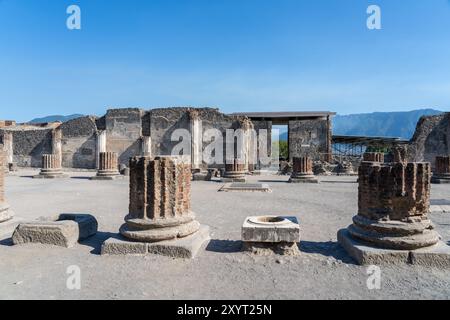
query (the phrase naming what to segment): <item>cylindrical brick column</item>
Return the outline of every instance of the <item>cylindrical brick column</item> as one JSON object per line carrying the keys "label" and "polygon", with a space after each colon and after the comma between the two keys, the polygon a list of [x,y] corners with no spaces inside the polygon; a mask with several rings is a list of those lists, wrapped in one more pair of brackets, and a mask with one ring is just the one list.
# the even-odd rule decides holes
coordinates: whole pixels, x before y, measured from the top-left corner
{"label": "cylindrical brick column", "polygon": [[236,180],[245,179],[247,171],[247,167],[245,163],[239,159],[235,158],[232,163],[226,163],[225,166],[224,178],[228,179],[232,179]]}
{"label": "cylindrical brick column", "polygon": [[377,162],[384,163],[384,153],[378,152],[367,152],[363,154],[363,161],[370,162]]}
{"label": "cylindrical brick column", "polygon": [[317,183],[318,179],[314,176],[313,169],[313,164],[312,159],[307,156],[303,157],[293,157],[293,171],[291,176],[289,182],[293,183],[298,182],[298,183],[303,182]]}
{"label": "cylindrical brick column", "polygon": [[[5,199],[4,190],[5,187],[4,182],[4,170],[0,170],[0,223],[13,219],[14,213],[9,209],[9,205],[6,203]],[[0,167],[3,167],[6,161],[6,155],[4,151],[0,149]]]}
{"label": "cylindrical brick column", "polygon": [[135,240],[146,242],[151,242],[181,238],[193,234],[199,230],[200,224],[195,220],[195,216],[191,210],[190,205],[191,171],[190,164],[175,157],[157,157],[153,159],[149,157],[135,157],[130,160],[130,176],[129,213],[125,219],[126,223],[122,226],[120,231],[123,236]]}
{"label": "cylindrical brick column", "polygon": [[359,170],[358,214],[353,219],[353,223],[348,229],[349,234],[356,239],[364,241],[375,247],[388,249],[411,250],[434,245],[439,241],[439,236],[433,229],[432,223],[428,218],[430,203],[430,187],[431,169],[429,163],[403,163],[383,164],[372,162],[363,162]]}
{"label": "cylindrical brick column", "polygon": [[99,168],[97,173],[97,177],[102,177],[106,178],[110,177],[112,178],[120,175],[118,168],[118,157],[117,153],[113,152],[101,152],[99,155]]}
{"label": "cylindrical brick column", "polygon": [[65,176],[62,171],[61,162],[61,156],[57,154],[44,154],[42,157],[42,167],[39,175],[38,176],[34,176],[34,178],[54,178],[65,177]]}

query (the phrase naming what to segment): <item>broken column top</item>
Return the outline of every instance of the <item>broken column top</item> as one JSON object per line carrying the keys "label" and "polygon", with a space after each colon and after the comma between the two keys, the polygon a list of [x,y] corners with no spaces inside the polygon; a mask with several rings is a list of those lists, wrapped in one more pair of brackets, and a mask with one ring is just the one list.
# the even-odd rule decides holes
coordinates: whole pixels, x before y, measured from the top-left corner
{"label": "broken column top", "polygon": [[424,219],[429,212],[430,200],[430,189],[431,171],[429,163],[401,163],[385,164],[365,162],[361,166],[359,170],[359,215],[372,220],[394,220],[405,221],[415,218]]}

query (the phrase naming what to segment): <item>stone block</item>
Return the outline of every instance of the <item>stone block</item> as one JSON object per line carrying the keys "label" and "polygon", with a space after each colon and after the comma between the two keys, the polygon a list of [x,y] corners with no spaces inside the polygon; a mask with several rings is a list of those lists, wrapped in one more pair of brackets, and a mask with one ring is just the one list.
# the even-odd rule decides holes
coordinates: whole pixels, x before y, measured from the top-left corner
{"label": "stone block", "polygon": [[12,235],[14,231],[17,227],[22,221],[22,219],[20,218],[14,217],[11,219],[0,223],[0,240],[11,238]]}
{"label": "stone block", "polygon": [[358,241],[351,237],[347,229],[342,229],[337,233],[338,242],[357,263],[361,265],[373,265],[396,264],[406,264],[409,260],[409,251],[401,250],[382,249],[369,246],[362,242]]}
{"label": "stone block", "polygon": [[390,264],[394,265],[407,264],[419,265],[427,267],[446,268],[450,268],[450,247],[441,241],[432,246],[424,248],[412,250],[403,250],[381,249],[370,246],[362,241],[356,240],[350,236],[350,234],[347,229],[343,229],[338,232],[338,242],[357,263],[361,265],[386,265]]}
{"label": "stone block", "polygon": [[74,246],[78,241],[83,240],[93,235],[97,232],[98,224],[96,220],[92,215],[84,214],[63,214],[47,218],[40,218],[39,220],[21,223],[15,230],[12,238],[15,245],[30,243],[36,243],[52,245],[70,248]]}
{"label": "stone block", "polygon": [[264,216],[262,217],[248,217],[245,221],[242,227],[241,238],[243,242],[252,242],[275,243],[287,242],[288,243],[296,243],[300,241],[300,227],[296,217],[286,217]]}
{"label": "stone block", "polygon": [[167,256],[175,258],[184,258],[191,259],[195,257],[199,250],[205,242],[210,240],[209,227],[202,225],[199,230],[195,233],[186,237],[172,240],[153,242],[133,242],[120,235],[110,238],[103,243],[101,251],[101,255],[138,255],[155,254]]}
{"label": "stone block", "polygon": [[227,183],[218,190],[221,192],[272,192],[268,184],[258,183]]}

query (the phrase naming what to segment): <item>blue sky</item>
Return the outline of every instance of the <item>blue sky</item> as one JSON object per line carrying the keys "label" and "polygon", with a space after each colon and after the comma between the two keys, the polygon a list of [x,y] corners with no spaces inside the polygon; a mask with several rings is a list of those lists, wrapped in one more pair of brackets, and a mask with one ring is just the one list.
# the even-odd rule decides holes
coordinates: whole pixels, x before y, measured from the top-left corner
{"label": "blue sky", "polygon": [[[0,117],[25,121],[38,116],[78,113],[101,115],[108,107],[124,107],[207,106],[218,107],[225,112],[246,111],[331,110],[342,114],[378,111],[398,111],[429,107],[450,111],[450,2],[446,0],[313,0],[82,0],[0,0]],[[369,4],[378,4],[382,11],[382,30],[371,31],[366,28],[366,10]],[[70,31],[66,27],[66,8],[73,3],[79,5],[82,12],[82,29]]]}

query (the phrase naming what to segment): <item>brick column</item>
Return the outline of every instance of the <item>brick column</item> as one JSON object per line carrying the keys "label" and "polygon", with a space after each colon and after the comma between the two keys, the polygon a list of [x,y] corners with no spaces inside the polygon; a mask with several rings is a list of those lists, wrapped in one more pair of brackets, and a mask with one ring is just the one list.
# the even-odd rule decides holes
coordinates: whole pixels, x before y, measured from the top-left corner
{"label": "brick column", "polygon": [[232,163],[225,163],[224,181],[230,180],[231,181],[241,182],[245,182],[246,175],[247,171],[247,167],[245,163],[242,162],[242,160],[235,158]]}
{"label": "brick column", "polygon": [[[7,204],[5,200],[4,189],[5,188],[4,181],[4,170],[0,170],[0,225],[3,221],[4,222],[12,219],[14,215],[12,211],[9,209],[9,205]],[[1,150],[0,151],[0,167],[3,167],[5,163],[5,152]]]}
{"label": "brick column", "polygon": [[172,157],[157,157],[153,159],[149,157],[135,157],[130,160],[130,178],[129,213],[125,219],[126,223],[120,229],[121,234],[130,239],[145,242],[152,242],[186,237],[197,232],[200,226],[191,210],[190,203],[191,173],[190,164],[183,162],[178,158]]}
{"label": "brick column", "polygon": [[403,250],[411,250],[434,245],[439,241],[439,236],[434,230],[431,222],[428,217],[430,202],[430,185],[431,171],[429,163],[406,163],[383,164],[371,162],[363,162],[359,170],[359,178],[358,213],[353,219],[353,224],[347,230],[351,237],[365,242],[376,248]]}
{"label": "brick column", "polygon": [[435,169],[433,173],[432,182],[435,183],[450,183],[450,156],[439,156],[437,157],[436,158],[435,165]]}
{"label": "brick column", "polygon": [[311,158],[306,156],[304,157],[293,157],[293,172],[290,178],[289,182],[294,183],[318,183],[318,179],[314,176],[313,169],[313,163]]}
{"label": "brick column", "polygon": [[118,168],[118,157],[117,153],[113,152],[101,152],[99,155],[99,168],[96,176],[91,179],[94,180],[112,180],[120,176]]}
{"label": "brick column", "polygon": [[37,176],[32,177],[35,178],[60,178],[65,177],[67,176],[63,174],[61,164],[61,156],[57,154],[44,154],[42,157],[42,167],[39,175]]}

